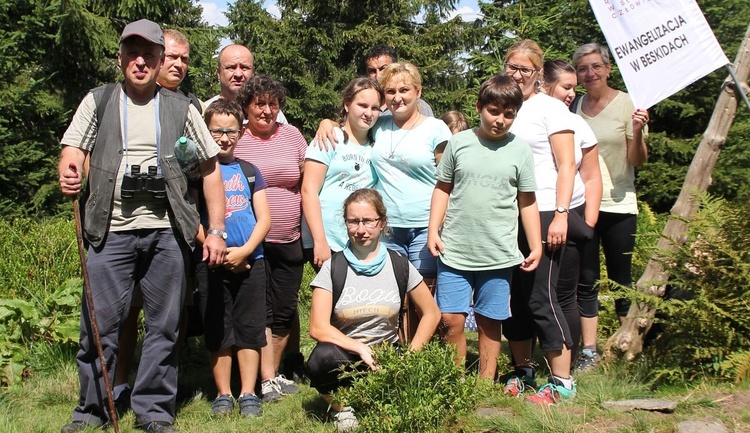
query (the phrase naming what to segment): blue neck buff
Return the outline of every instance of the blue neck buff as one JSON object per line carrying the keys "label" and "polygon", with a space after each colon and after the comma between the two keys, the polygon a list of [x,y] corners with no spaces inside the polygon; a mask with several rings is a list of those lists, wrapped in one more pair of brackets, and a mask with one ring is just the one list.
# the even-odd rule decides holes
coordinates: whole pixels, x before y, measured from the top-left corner
{"label": "blue neck buff", "polygon": [[379,243],[377,255],[371,262],[366,263],[359,261],[350,248],[350,243],[347,243],[343,253],[351,268],[355,270],[356,273],[371,276],[378,274],[383,268],[385,264],[387,253],[387,248]]}

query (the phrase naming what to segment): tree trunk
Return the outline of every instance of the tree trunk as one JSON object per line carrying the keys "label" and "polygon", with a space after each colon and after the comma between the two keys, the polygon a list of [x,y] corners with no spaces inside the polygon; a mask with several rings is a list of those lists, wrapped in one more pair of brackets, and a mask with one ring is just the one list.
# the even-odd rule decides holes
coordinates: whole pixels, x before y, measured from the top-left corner
{"label": "tree trunk", "polygon": [[[673,251],[677,243],[684,244],[686,240],[687,223],[698,210],[698,205],[694,198],[696,192],[706,191],[711,181],[711,174],[733,121],[742,95],[735,94],[736,88],[732,84],[730,75],[725,82],[708,126],[689,168],[679,196],[671,211],[671,215],[657,244],[656,249],[636,285],[636,289],[646,294],[660,296],[664,295],[669,273],[665,270],[659,257],[660,251]],[[655,311],[652,306],[644,302],[634,302],[620,328],[606,343],[605,357],[620,356],[631,362],[642,352],[645,335],[652,326]],[[735,73],[747,95],[747,79],[750,72],[750,25],[735,60]]]}

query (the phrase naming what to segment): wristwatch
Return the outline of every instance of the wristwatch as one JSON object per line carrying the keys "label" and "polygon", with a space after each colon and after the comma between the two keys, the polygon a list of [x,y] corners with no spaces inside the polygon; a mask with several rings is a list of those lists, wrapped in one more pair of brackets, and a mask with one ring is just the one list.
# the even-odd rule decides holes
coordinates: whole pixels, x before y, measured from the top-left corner
{"label": "wristwatch", "polygon": [[216,235],[220,237],[224,240],[226,240],[228,236],[227,232],[223,230],[217,229],[208,229],[207,232],[208,235]]}
{"label": "wristwatch", "polygon": [[565,206],[559,205],[561,206],[557,206],[557,207],[555,210],[556,212],[561,213],[569,213],[569,211]]}

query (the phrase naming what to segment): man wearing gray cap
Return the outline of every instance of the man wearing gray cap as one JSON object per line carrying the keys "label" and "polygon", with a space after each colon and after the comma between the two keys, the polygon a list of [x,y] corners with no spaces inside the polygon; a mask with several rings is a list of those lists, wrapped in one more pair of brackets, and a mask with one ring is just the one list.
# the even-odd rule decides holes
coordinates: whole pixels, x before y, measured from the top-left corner
{"label": "man wearing gray cap", "polygon": [[[164,37],[158,25],[148,20],[140,20],[127,25],[122,33],[118,59],[125,81],[93,89],[82,101],[61,142],[63,146],[58,170],[60,187],[64,195],[74,197],[81,191],[83,177],[88,179],[81,201],[83,236],[88,245],[87,263],[95,314],[108,371],[112,377],[116,362],[118,332],[128,313],[134,285],[139,282],[142,291],[147,332],[143,344],[143,352],[132,394],[131,405],[140,428],[154,432],[177,432],[173,427],[177,386],[177,336],[185,286],[185,269],[188,251],[193,246],[199,223],[198,212],[187,191],[187,179],[175,156],[175,142],[184,136],[195,143],[208,211],[208,233],[203,248],[203,258],[212,268],[224,262],[225,248],[223,183],[216,156],[219,151],[198,112],[187,97],[157,86],[157,77],[164,60]],[[91,331],[87,304],[83,301],[79,350],[77,360],[81,388],[78,406],[74,409],[72,422],[62,427],[61,433],[75,432],[105,425],[109,420],[101,369]],[[87,155],[90,161],[87,174],[82,173]]]}

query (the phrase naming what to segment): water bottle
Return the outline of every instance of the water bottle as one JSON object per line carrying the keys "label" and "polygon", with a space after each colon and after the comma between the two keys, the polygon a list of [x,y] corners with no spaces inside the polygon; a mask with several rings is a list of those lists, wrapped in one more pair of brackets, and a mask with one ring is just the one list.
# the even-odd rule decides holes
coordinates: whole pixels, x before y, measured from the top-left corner
{"label": "water bottle", "polygon": [[181,136],[175,144],[174,153],[182,170],[186,175],[188,179],[196,179],[201,176],[200,165],[197,154],[197,148],[195,143],[191,140],[184,136]]}

